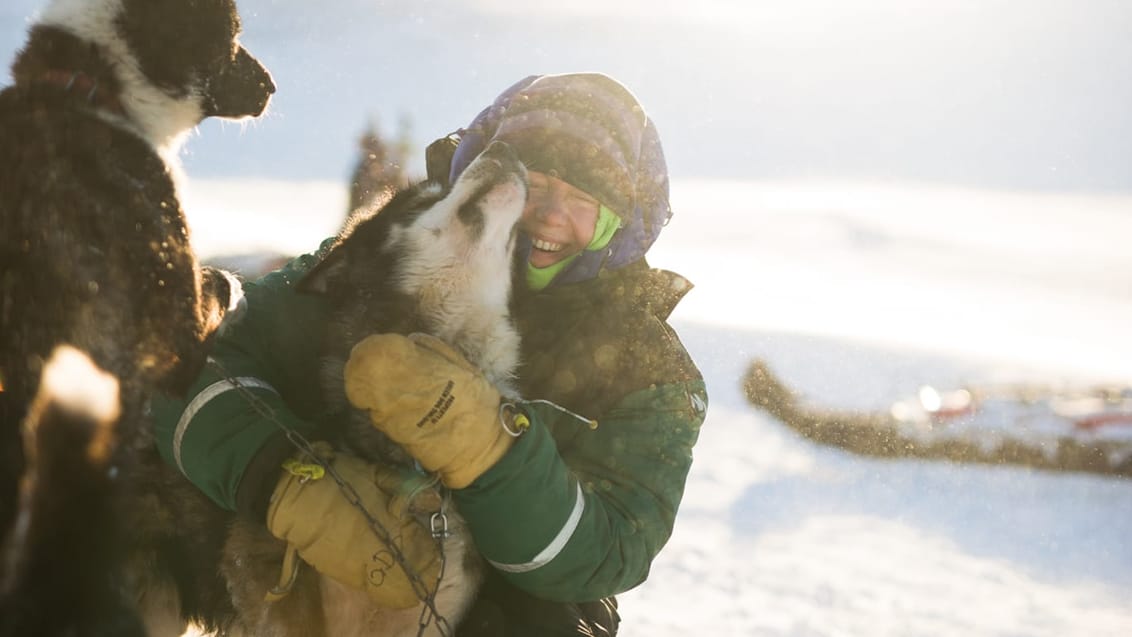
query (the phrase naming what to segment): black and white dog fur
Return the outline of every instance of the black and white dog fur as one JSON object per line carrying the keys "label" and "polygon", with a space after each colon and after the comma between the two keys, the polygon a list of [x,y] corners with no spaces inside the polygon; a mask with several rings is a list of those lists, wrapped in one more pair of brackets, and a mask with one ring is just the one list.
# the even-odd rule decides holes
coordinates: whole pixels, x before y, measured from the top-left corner
{"label": "black and white dog fur", "polygon": [[[374,429],[365,414],[350,407],[345,397],[341,371],[352,347],[369,334],[427,332],[451,344],[485,373],[506,398],[516,398],[514,384],[519,358],[519,337],[510,317],[517,225],[526,201],[526,171],[510,147],[496,142],[481,154],[449,189],[429,181],[403,190],[375,214],[354,222],[313,270],[300,283],[300,291],[326,295],[333,312],[325,350],[324,390],[330,406],[348,415],[345,429],[331,434],[335,442],[374,462],[411,466],[411,459]],[[422,607],[396,611],[376,609],[364,593],[343,586],[309,568],[303,568],[289,594],[277,602],[264,602],[264,594],[279,581],[283,544],[269,535],[261,523],[237,522],[226,547],[224,569],[236,612],[249,633],[262,635],[405,636],[418,634]],[[454,628],[474,599],[484,567],[457,512],[447,511],[449,537],[442,542],[446,567],[434,600],[436,610]],[[435,621],[425,634],[441,634]],[[419,512],[427,526],[431,511]]]}
{"label": "black and white dog fur", "polygon": [[[136,622],[98,602],[114,584],[105,572],[121,546],[121,526],[110,510],[117,505],[116,485],[148,438],[144,417],[147,396],[156,390],[183,394],[204,363],[210,338],[242,297],[238,281],[222,272],[198,266],[177,192],[179,146],[193,128],[207,117],[243,118],[262,114],[275,88],[267,71],[238,42],[240,25],[233,0],[49,0],[12,66],[13,84],[0,92],[0,386],[0,537],[5,537],[0,565],[0,631],[4,634],[134,634]],[[75,386],[103,387],[116,409],[80,405],[91,396]],[[49,360],[71,372],[47,374]],[[80,582],[84,585],[43,586],[44,582]],[[73,477],[96,476],[83,485]]]}

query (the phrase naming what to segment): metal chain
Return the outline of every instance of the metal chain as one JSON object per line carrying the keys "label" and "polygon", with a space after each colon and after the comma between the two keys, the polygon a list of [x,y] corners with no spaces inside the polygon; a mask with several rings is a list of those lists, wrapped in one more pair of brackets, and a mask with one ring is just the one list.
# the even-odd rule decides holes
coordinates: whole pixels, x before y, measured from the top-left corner
{"label": "metal chain", "polygon": [[[450,497],[450,493],[444,489],[440,510],[432,516],[430,523],[430,530],[434,538],[438,539],[439,546],[443,547],[443,540],[449,537],[446,512]],[[426,629],[435,617],[438,630],[446,637],[451,634],[451,628],[446,619],[436,611],[434,604],[427,604],[422,608],[418,623],[418,630],[417,637],[422,637]],[[441,550],[441,559],[437,579],[438,583],[443,580],[447,564],[442,547]],[[442,531],[438,532],[436,525],[437,518],[443,521]]]}
{"label": "metal chain", "polygon": [[[407,559],[394,542],[389,532],[365,507],[357,491],[330,464],[318,456],[310,442],[298,432],[288,426],[276,417],[273,409],[231,375],[219,361],[209,356],[208,362],[221,377],[231,384],[253,409],[280,429],[295,448],[309,456],[330,475],[347,501],[362,513],[370,529],[381,543],[385,544],[408,577],[414,592],[424,604],[419,621],[418,637],[422,636],[430,623],[435,619],[438,629],[443,637],[451,637],[453,633],[450,624],[437,610],[435,604],[435,593],[430,593],[420,576],[409,564]],[[439,536],[435,534],[440,558],[440,566],[437,580],[438,586],[445,572],[446,558],[442,545],[446,533]],[[441,515],[446,507],[442,503]]]}

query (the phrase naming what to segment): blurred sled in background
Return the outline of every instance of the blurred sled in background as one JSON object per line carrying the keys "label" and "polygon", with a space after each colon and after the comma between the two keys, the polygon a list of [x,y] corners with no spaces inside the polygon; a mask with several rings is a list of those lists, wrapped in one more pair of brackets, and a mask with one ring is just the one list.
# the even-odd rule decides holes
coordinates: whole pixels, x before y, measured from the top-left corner
{"label": "blurred sled in background", "polygon": [[807,403],[771,372],[764,361],[753,361],[742,384],[748,400],[810,440],[864,455],[878,457],[934,459],[974,463],[1020,465],[1045,470],[1083,472],[1132,477],[1132,386],[1098,385],[1083,387],[1028,385],[973,386],[944,391],[925,385],[915,397],[894,402],[888,411],[835,410]]}

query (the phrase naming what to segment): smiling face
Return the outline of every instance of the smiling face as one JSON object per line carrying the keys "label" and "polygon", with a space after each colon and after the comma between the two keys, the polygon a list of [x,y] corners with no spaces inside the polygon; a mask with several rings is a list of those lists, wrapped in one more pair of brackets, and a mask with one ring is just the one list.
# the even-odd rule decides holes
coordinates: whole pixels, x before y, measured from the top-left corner
{"label": "smiling face", "polygon": [[537,268],[545,268],[582,251],[593,240],[600,207],[598,200],[581,190],[561,180],[540,172],[530,171],[528,175],[529,193],[520,224],[521,228],[530,238],[532,244],[529,263]]}

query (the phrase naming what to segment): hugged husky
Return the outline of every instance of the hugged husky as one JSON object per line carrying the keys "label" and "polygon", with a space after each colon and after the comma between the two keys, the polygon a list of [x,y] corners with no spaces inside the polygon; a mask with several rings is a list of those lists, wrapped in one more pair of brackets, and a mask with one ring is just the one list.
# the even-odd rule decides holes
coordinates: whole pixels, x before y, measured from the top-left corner
{"label": "hugged husky", "polygon": [[[238,42],[240,23],[232,0],[53,0],[45,7],[12,66],[14,84],[0,92],[0,387],[0,454],[0,534],[10,538],[4,549],[7,558],[23,554],[20,531],[29,520],[41,527],[88,524],[81,511],[68,509],[66,483],[37,481],[24,474],[24,449],[35,450],[38,466],[50,467],[52,454],[79,462],[85,457],[66,448],[68,435],[35,439],[49,432],[67,432],[82,445],[92,430],[81,422],[112,431],[96,464],[75,471],[109,471],[112,478],[137,440],[144,440],[143,416],[146,397],[152,391],[184,392],[205,361],[207,342],[242,296],[237,281],[220,271],[200,268],[189,243],[189,232],[178,197],[176,152],[189,131],[207,117],[240,118],[262,114],[275,88],[267,71]],[[45,598],[52,591],[35,590],[26,574],[40,568],[55,568],[59,579],[85,564],[37,564],[5,558],[0,596],[6,631],[40,635],[74,629],[81,635],[99,631],[96,611],[80,597],[94,593],[71,587],[76,599]],[[116,382],[116,410],[54,409],[50,404],[68,402],[66,385],[108,373]],[[66,367],[81,370],[78,376],[41,384],[46,362],[61,344],[73,347],[64,360],[88,359]],[[67,547],[78,555],[103,554],[108,548],[96,539],[116,537],[107,529],[91,529],[85,547]],[[73,418],[81,424],[73,428],[43,420]],[[111,507],[109,499],[89,506]]]}
{"label": "hugged husky", "polygon": [[[372,216],[356,218],[320,261],[298,284],[303,292],[325,295],[332,313],[324,348],[323,386],[329,408],[342,414],[342,428],[321,431],[319,437],[381,466],[412,467],[409,457],[374,429],[366,415],[349,407],[343,384],[343,368],[355,343],[376,332],[425,332],[446,341],[483,370],[504,396],[515,398],[513,383],[519,355],[519,336],[511,321],[509,308],[517,227],[526,199],[526,171],[510,147],[494,143],[448,188],[428,181],[401,191]],[[204,623],[265,635],[393,636],[418,634],[424,602],[406,610],[376,609],[366,593],[346,587],[308,567],[300,569],[286,592],[279,592],[285,544],[272,536],[260,521],[236,520],[224,549],[223,569],[232,604],[231,617],[206,617]],[[430,602],[449,627],[455,626],[474,598],[482,572],[481,562],[457,513],[448,509],[442,580]],[[441,501],[433,489],[416,498],[411,508],[428,528]],[[205,536],[216,531],[201,527],[190,534]],[[443,630],[433,622],[427,635]],[[199,517],[183,523],[200,524]]]}

